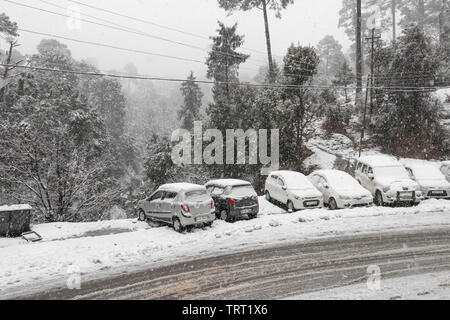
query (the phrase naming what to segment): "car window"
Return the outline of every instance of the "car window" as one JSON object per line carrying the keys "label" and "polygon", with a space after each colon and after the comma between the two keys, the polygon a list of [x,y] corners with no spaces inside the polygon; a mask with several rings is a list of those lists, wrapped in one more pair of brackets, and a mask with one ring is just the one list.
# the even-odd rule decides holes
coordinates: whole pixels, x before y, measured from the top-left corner
{"label": "car window", "polygon": [[320,177],[319,181],[319,185],[320,184],[324,186],[328,183],[327,182],[323,177]]}
{"label": "car window", "polygon": [[366,165],[364,165],[362,171],[365,175],[366,174],[368,173],[368,166]]}
{"label": "car window", "polygon": [[170,192],[166,193],[166,194],[164,199],[171,200],[176,198],[177,197],[177,193],[175,192]]}
{"label": "car window", "polygon": [[165,192],[166,191],[159,191],[157,192],[151,196],[149,200],[150,202],[154,201],[159,200],[164,196]]}
{"label": "car window", "polygon": [[373,174],[374,173],[372,168],[370,166],[368,169],[368,174]]}
{"label": "car window", "polygon": [[186,193],[185,196],[185,200],[190,201],[197,202],[206,201],[210,199],[210,195],[208,194],[206,190],[198,190],[194,191],[191,191]]}
{"label": "car window", "polygon": [[286,186],[285,185],[284,181],[280,178],[278,178],[278,184],[282,187]]}
{"label": "car window", "polygon": [[362,163],[358,163],[357,168],[358,171],[361,171],[363,164]]}
{"label": "car window", "polygon": [[311,178],[314,184],[318,184],[320,180],[320,177],[316,175],[313,175],[315,176],[311,176],[313,177]]}
{"label": "car window", "polygon": [[273,183],[277,183],[278,185],[278,177],[276,176],[271,176],[271,179]]}
{"label": "car window", "polygon": [[222,195],[224,192],[224,188],[220,187],[214,187],[211,192],[212,195]]}

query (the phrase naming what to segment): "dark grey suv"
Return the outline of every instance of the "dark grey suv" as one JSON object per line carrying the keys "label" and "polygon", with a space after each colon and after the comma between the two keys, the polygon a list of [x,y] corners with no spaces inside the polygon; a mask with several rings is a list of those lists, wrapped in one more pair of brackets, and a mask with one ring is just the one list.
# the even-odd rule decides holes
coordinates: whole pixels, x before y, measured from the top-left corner
{"label": "dark grey suv", "polygon": [[233,222],[242,219],[252,219],[256,218],[259,212],[259,203],[257,194],[250,182],[240,180],[228,179],[224,179],[222,180],[216,180],[208,182],[205,186],[213,199],[215,204],[217,218],[221,219],[228,222]]}

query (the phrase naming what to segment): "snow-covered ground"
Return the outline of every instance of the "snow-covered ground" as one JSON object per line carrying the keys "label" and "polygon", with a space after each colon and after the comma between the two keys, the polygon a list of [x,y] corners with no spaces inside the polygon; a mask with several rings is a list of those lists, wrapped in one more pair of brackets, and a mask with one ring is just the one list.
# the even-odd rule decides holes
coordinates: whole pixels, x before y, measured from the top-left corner
{"label": "snow-covered ground", "polygon": [[450,300],[450,271],[446,272],[420,275],[390,279],[381,279],[379,288],[373,288],[365,283],[307,294],[291,297],[285,300]]}
{"label": "snow-covered ground", "polygon": [[184,234],[178,234],[168,227],[150,228],[147,224],[129,220],[122,220],[106,222],[74,224],[63,223],[33,226],[33,230],[39,232],[44,238],[43,242],[29,244],[17,239],[0,239],[0,298],[9,296],[15,289],[25,287],[42,288],[47,285],[63,284],[74,270],[79,270],[85,279],[168,264],[172,262],[256,248],[286,244],[307,240],[345,235],[445,227],[450,227],[450,201],[429,200],[417,207],[407,208],[381,208],[375,207],[350,210],[332,211],[324,209],[303,211],[290,214],[260,198],[261,214],[256,220],[239,222],[232,224],[217,220],[212,228],[200,229]]}

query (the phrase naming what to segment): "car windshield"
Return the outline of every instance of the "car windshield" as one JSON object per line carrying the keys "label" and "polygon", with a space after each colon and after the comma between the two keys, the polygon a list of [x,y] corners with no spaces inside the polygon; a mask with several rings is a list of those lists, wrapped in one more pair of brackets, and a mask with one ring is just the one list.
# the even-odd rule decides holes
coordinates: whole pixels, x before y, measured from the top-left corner
{"label": "car windshield", "polygon": [[338,190],[360,189],[361,187],[358,182],[349,175],[344,174],[340,174],[333,177],[329,179],[329,183],[332,188]]}
{"label": "car windshield", "polygon": [[243,185],[241,186],[234,186],[231,191],[231,195],[241,198],[248,197],[252,197],[257,196],[257,195],[252,186],[253,185]]}
{"label": "car windshield", "polygon": [[416,179],[423,180],[439,180],[444,179],[444,178],[443,174],[439,171],[439,169],[433,166],[421,166],[413,169],[414,175]]}
{"label": "car windshield", "polygon": [[291,190],[308,190],[315,189],[315,188],[311,182],[305,176],[301,175],[289,175],[284,177],[284,179],[286,183],[287,188]]}
{"label": "car windshield", "polygon": [[374,168],[374,172],[375,176],[380,177],[387,177],[393,179],[409,179],[409,175],[405,168],[402,166],[394,166],[390,167],[378,167]]}
{"label": "car windshield", "polygon": [[198,190],[194,191],[191,191],[186,193],[185,196],[185,200],[195,202],[201,202],[209,200],[210,198],[206,190]]}

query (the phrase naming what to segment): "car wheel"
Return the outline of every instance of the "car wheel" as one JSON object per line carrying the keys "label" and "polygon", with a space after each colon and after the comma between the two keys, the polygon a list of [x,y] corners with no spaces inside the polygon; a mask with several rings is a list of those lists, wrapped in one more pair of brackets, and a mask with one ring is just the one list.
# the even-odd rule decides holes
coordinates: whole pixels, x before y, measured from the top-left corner
{"label": "car wheel", "polygon": [[265,197],[268,202],[271,202],[272,201],[269,191],[266,191],[265,193]]}
{"label": "car wheel", "polygon": [[184,228],[181,223],[179,219],[178,218],[174,218],[173,223],[173,227],[176,232],[182,233],[184,230]]}
{"label": "car wheel", "polygon": [[295,212],[295,208],[293,202],[289,200],[287,203],[287,207],[289,212]]}
{"label": "car wheel", "polygon": [[138,216],[138,220],[142,222],[148,221],[147,220],[147,218],[144,211],[142,209],[140,210],[139,211]]}
{"label": "car wheel", "polygon": [[378,207],[384,206],[383,198],[381,193],[382,192],[378,191],[377,190],[375,198],[375,202],[376,206],[380,206]]}
{"label": "car wheel", "polygon": [[330,210],[337,210],[338,208],[336,201],[334,198],[330,198],[329,202],[329,206]]}
{"label": "car wheel", "polygon": [[257,214],[254,214],[249,216],[250,220],[256,219],[257,218]]}
{"label": "car wheel", "polygon": [[227,211],[226,210],[222,210],[224,211],[221,211],[220,215],[220,219],[224,221],[229,222],[230,219]]}

